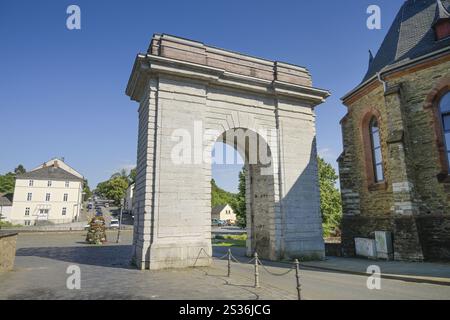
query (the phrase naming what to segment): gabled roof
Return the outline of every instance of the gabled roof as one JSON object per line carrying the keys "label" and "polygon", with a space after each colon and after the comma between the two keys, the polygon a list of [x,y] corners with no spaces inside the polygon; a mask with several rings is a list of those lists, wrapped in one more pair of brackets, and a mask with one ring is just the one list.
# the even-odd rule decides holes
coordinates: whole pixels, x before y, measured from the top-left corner
{"label": "gabled roof", "polygon": [[229,205],[227,204],[223,205],[219,205],[212,208],[211,213],[214,214],[220,214],[220,212],[221,212]]}
{"label": "gabled roof", "polygon": [[11,193],[7,194],[0,194],[0,206],[12,206],[13,194]]}
{"label": "gabled roof", "polygon": [[436,22],[442,18],[448,17],[448,13],[450,9],[450,0],[407,0],[403,4],[387,34],[377,54],[369,64],[369,68],[362,82],[363,83],[373,77],[385,67],[405,64],[412,60],[450,46],[450,39],[444,39],[440,41],[436,41],[435,34],[433,27]]}
{"label": "gabled roof", "polygon": [[16,176],[16,179],[26,179],[47,180],[73,181],[82,181],[82,178],[80,178],[59,167],[51,165],[53,166],[48,166],[28,172]]}
{"label": "gabled roof", "polygon": [[435,19],[433,23],[433,27],[442,20],[450,18],[450,13],[441,1],[438,1],[437,3],[438,5]]}

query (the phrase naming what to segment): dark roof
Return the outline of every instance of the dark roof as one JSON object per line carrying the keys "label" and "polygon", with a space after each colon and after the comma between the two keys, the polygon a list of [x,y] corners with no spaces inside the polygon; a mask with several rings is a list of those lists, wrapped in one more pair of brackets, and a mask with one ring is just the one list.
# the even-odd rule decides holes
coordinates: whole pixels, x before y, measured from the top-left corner
{"label": "dark roof", "polygon": [[214,214],[220,214],[220,212],[229,204],[224,204],[226,205],[219,205],[212,208],[211,213]]}
{"label": "dark roof", "polygon": [[53,180],[76,181],[81,181],[82,179],[78,177],[59,167],[56,167],[53,165],[47,166],[33,171],[27,172],[23,174],[17,175],[16,179],[26,179],[47,180]]}
{"label": "dark roof", "polygon": [[12,204],[13,194],[11,193],[7,194],[0,194],[0,206],[12,206]]}
{"label": "dark roof", "polygon": [[369,64],[368,70],[362,82],[364,82],[371,78],[387,66],[393,66],[405,64],[409,61],[414,59],[450,46],[450,38],[445,39],[440,41],[436,41],[435,35],[433,27],[437,21],[448,16],[448,12],[450,9],[450,0],[442,0],[442,6],[439,5],[438,0],[407,0],[403,4],[387,34],[377,54]]}

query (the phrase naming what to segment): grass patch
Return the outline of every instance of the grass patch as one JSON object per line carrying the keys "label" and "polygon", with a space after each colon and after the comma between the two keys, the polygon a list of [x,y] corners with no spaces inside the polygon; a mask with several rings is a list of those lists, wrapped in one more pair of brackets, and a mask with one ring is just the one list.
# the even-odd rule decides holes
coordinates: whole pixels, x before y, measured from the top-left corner
{"label": "grass patch", "polygon": [[228,247],[234,247],[232,246],[239,247],[245,247],[246,245],[247,235],[245,234],[241,234],[243,235],[216,235],[212,240],[212,242],[213,246]]}
{"label": "grass patch", "polygon": [[0,221],[0,228],[9,228],[22,227],[22,225],[15,225],[9,222],[4,221]]}

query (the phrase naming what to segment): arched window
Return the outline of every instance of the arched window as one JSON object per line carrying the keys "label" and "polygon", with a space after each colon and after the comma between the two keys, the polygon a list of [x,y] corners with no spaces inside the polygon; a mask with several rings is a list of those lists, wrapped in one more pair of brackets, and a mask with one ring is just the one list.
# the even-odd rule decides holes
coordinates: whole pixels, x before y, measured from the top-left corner
{"label": "arched window", "polygon": [[[447,159],[447,165],[450,167],[450,161],[448,161],[450,158],[450,92],[447,92],[441,99],[439,102],[439,109],[442,126],[444,137],[445,147]],[[450,172],[450,168],[449,169]]]}
{"label": "arched window", "polygon": [[[379,182],[384,181],[384,177],[383,166],[381,146],[380,139],[380,134],[378,122],[376,117],[372,117],[369,124],[369,131],[371,140],[372,160],[373,164],[374,180],[375,184]],[[450,116],[449,118],[449,126],[450,124]],[[450,140],[450,134],[449,137]]]}

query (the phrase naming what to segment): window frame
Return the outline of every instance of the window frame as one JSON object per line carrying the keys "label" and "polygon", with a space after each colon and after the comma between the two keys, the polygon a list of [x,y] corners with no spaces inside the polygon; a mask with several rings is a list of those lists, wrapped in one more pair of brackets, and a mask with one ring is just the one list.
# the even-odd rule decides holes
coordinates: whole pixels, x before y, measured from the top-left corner
{"label": "window frame", "polygon": [[[361,118],[360,126],[361,140],[363,152],[363,168],[365,169],[366,183],[368,190],[373,191],[386,190],[388,185],[388,179],[386,175],[386,164],[383,151],[386,148],[383,144],[382,132],[383,126],[380,112],[374,107],[370,107],[366,109]],[[381,156],[381,167],[383,176],[383,180],[378,180],[376,177],[376,162],[374,150],[373,134],[371,129],[371,125],[374,119],[376,120],[378,127],[379,140]]]}
{"label": "window frame", "polygon": [[443,113],[441,109],[441,104],[444,98],[447,96],[450,98],[450,90],[443,92],[439,97],[436,102],[437,106],[437,110],[439,117],[439,121],[442,134],[442,141],[445,154],[445,156],[447,164],[447,172],[450,172],[450,148],[448,148],[447,143],[450,144],[450,141],[447,141],[446,136],[446,134],[450,134],[450,128],[446,130],[445,126],[444,117],[449,117],[450,119],[450,109],[447,111]]}

